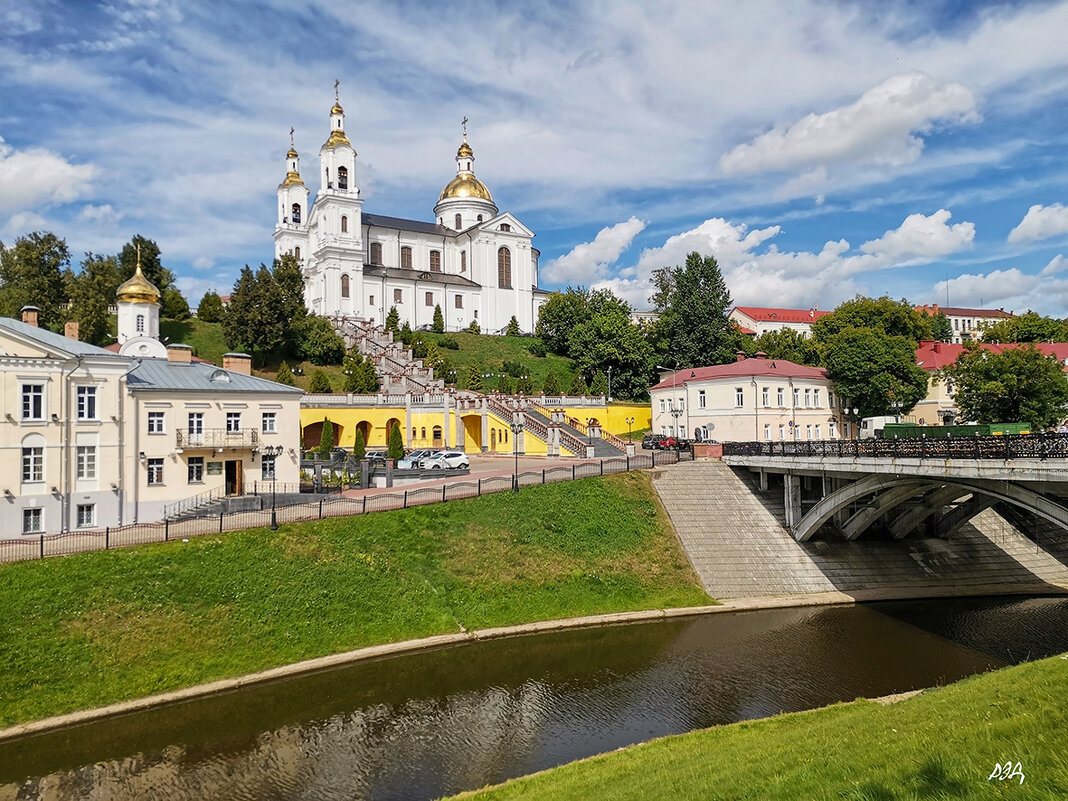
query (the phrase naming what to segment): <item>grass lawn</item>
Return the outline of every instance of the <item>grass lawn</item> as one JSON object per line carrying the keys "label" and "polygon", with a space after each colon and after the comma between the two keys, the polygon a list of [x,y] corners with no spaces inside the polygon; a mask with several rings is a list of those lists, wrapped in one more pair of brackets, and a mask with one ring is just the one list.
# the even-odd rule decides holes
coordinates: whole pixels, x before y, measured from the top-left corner
{"label": "grass lawn", "polygon": [[[764,801],[918,801],[922,799],[1068,799],[1068,702],[1068,661],[1062,656],[985,674],[887,706],[865,700],[818,710],[726,726],[663,739],[569,765],[481,792],[462,795],[487,801],[607,798],[617,801],[749,799]],[[1024,782],[1018,776],[1007,780],[989,779],[997,764],[1019,763]]]}
{"label": "grass lawn", "polygon": [[0,623],[0,726],[179,688],[368,645],[492,626],[610,612],[704,604],[709,602],[687,561],[646,474],[630,473],[523,489],[519,497],[506,493],[393,512],[284,525],[276,533],[266,529],[0,566],[0,607],[7,611]]}

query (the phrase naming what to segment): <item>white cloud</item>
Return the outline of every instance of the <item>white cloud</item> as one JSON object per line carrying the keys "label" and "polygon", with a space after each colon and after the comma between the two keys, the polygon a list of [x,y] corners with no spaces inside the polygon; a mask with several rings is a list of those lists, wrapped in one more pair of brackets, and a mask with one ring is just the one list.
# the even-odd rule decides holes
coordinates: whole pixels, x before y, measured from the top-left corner
{"label": "white cloud", "polygon": [[36,213],[30,212],[19,212],[14,214],[2,224],[0,224],[0,237],[11,238],[21,236],[32,231],[52,229],[52,223]]}
{"label": "white cloud", "polygon": [[71,202],[88,193],[96,170],[92,165],[75,165],[44,149],[34,148],[17,151],[9,146],[0,137],[0,212],[12,212],[51,204]]}
{"label": "white cloud", "polygon": [[1031,306],[1026,300],[1041,283],[1040,276],[1025,273],[1017,268],[995,270],[986,274],[963,274],[947,281],[938,282],[931,291],[934,297],[946,298],[947,286],[953,306],[992,308],[1000,307],[1011,308],[1021,308],[1025,305]]}
{"label": "white cloud", "polygon": [[192,260],[192,267],[196,270],[201,271],[211,269],[215,264],[215,260],[205,256],[198,256]]}
{"label": "white cloud", "polygon": [[923,150],[923,140],[916,134],[928,132],[936,121],[964,121],[976,118],[976,101],[971,91],[961,84],[939,82],[926,74],[916,72],[892,77],[866,92],[856,102],[822,114],[810,114],[791,125],[779,125],[748,143],[736,147],[722,156],[718,163],[728,176],[808,168],[810,176],[820,174],[810,170],[838,163],[857,163],[896,166],[914,162]]}
{"label": "white cloud", "polygon": [[632,216],[629,220],[600,230],[593,242],[579,244],[566,254],[547,263],[540,273],[544,282],[551,284],[574,284],[586,285],[604,276],[608,265],[613,264],[630,245],[636,235],[645,228],[646,223]]}
{"label": "white cloud", "polygon": [[1008,235],[1008,242],[1026,242],[1050,238],[1061,234],[1068,233],[1068,207],[1059,203],[1048,206],[1038,204],[1032,205],[1022,220]]}
{"label": "white cloud", "polygon": [[113,207],[109,204],[96,205],[88,204],[78,214],[78,220],[105,228],[114,228],[124,216],[120,213],[115,211]]}
{"label": "white cloud", "polygon": [[942,209],[929,216],[918,214],[909,215],[899,227],[888,231],[880,238],[866,242],[859,248],[866,253],[878,254],[892,260],[924,260],[953,253],[971,247],[975,234],[975,225],[969,221],[947,226],[951,214],[948,210]]}
{"label": "white cloud", "polygon": [[1043,269],[1040,274],[1045,277],[1054,275],[1068,269],[1068,262],[1061,253],[1051,259]]}

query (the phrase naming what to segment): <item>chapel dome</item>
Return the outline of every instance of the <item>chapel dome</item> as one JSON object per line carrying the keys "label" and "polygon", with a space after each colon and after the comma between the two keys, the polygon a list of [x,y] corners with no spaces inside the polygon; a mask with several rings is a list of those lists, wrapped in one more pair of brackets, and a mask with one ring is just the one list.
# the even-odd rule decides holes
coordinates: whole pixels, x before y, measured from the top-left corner
{"label": "chapel dome", "polygon": [[134,275],[118,288],[116,296],[118,302],[133,303],[158,303],[160,298],[160,291],[150,282],[144,276],[139,262]]}
{"label": "chapel dome", "polygon": [[472,198],[485,200],[493,202],[492,197],[487,187],[471,173],[460,173],[443,189],[439,197],[439,201],[454,198]]}

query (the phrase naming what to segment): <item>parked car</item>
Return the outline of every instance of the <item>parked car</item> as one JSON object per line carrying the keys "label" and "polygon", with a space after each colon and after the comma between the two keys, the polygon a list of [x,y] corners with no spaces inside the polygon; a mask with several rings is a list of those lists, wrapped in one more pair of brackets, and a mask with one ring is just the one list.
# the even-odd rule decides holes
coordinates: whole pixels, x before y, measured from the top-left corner
{"label": "parked car", "polygon": [[664,435],[651,433],[645,435],[642,440],[641,447],[645,450],[651,450],[658,449],[660,440],[665,439]]}
{"label": "parked car", "polygon": [[432,455],[435,452],[431,450],[417,450],[412,452],[405,457],[399,460],[396,465],[398,469],[416,469],[421,467],[424,459]]}
{"label": "parked car", "polygon": [[331,462],[334,464],[343,464],[347,461],[349,454],[347,450],[342,447],[334,447],[331,452]]}
{"label": "parked car", "polygon": [[365,460],[369,462],[371,466],[378,464],[384,465],[387,459],[387,451],[383,450],[370,450],[365,452]]}
{"label": "parked car", "polygon": [[450,469],[469,468],[470,464],[469,460],[466,454],[460,451],[442,451],[423,460],[422,465],[424,469]]}

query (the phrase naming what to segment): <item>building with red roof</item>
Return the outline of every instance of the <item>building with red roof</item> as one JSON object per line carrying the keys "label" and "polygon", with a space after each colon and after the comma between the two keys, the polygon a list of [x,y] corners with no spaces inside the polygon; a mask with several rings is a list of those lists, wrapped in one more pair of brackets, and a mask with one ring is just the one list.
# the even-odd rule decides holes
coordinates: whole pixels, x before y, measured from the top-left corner
{"label": "building with red roof", "polygon": [[765,333],[789,328],[797,331],[807,337],[811,331],[811,324],[817,319],[832,312],[815,309],[797,309],[745,306],[735,306],[727,316],[736,323],[743,333],[759,336]]}
{"label": "building with red roof", "polygon": [[932,317],[942,314],[949,320],[953,335],[952,344],[960,344],[964,341],[980,339],[985,328],[1000,321],[1014,317],[1013,312],[1006,312],[1003,308],[994,310],[988,310],[960,307],[940,306],[936,304],[916,306],[917,311],[926,312]]}

